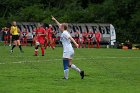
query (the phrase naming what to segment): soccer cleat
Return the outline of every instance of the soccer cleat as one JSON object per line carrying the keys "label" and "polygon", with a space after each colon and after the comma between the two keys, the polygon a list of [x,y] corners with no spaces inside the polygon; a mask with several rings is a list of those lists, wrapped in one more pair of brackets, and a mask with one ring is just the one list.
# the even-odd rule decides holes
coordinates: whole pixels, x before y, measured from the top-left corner
{"label": "soccer cleat", "polygon": [[22,50],[19,52],[24,53],[24,51]]}
{"label": "soccer cleat", "polygon": [[62,79],[69,80],[67,78],[63,77]]}
{"label": "soccer cleat", "polygon": [[82,80],[84,77],[84,71],[81,71],[80,74]]}
{"label": "soccer cleat", "polygon": [[34,56],[39,56],[36,54],[34,54]]}
{"label": "soccer cleat", "polygon": [[13,50],[10,50],[11,55],[13,52]]}
{"label": "soccer cleat", "polygon": [[53,47],[52,49],[54,50],[56,48]]}
{"label": "soccer cleat", "polygon": [[43,54],[42,56],[44,56]]}

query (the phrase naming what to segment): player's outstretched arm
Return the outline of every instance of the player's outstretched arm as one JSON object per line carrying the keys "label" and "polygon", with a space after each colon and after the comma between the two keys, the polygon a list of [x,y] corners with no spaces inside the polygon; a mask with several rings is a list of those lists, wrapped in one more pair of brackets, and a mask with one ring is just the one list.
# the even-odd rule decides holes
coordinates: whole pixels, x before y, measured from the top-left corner
{"label": "player's outstretched arm", "polygon": [[54,20],[59,27],[61,24],[62,23],[60,23],[56,20],[57,19],[52,16],[52,20]]}
{"label": "player's outstretched arm", "polygon": [[69,39],[70,37],[70,39],[78,49],[79,46],[74,39],[70,36]]}

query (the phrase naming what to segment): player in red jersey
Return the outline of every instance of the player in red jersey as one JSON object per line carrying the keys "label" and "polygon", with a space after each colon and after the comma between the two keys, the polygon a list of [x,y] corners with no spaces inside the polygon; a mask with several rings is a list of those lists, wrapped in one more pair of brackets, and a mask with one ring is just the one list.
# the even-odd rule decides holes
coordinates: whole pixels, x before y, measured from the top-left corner
{"label": "player in red jersey", "polygon": [[34,28],[32,32],[32,45],[35,45],[36,37],[36,28]]}
{"label": "player in red jersey", "polygon": [[92,30],[91,28],[87,34],[88,40],[88,48],[92,48],[91,47],[93,48],[94,46],[93,42],[94,32]]}
{"label": "player in red jersey", "polygon": [[79,30],[77,32],[79,36],[78,40],[79,48],[83,46],[82,35]]}
{"label": "player in red jersey", "polygon": [[4,45],[7,45],[8,43],[8,37],[9,31],[7,27],[5,27],[2,29],[4,36]]}
{"label": "player in red jersey", "polygon": [[[13,45],[12,44],[12,35],[13,34],[9,33],[9,44],[10,42],[9,46]],[[10,30],[9,31],[10,33]]]}
{"label": "player in red jersey", "polygon": [[25,45],[27,45],[27,40],[28,32],[26,28],[25,29],[24,27],[23,32],[21,32],[22,36],[22,43],[23,47]]}
{"label": "player in red jersey", "polygon": [[52,34],[52,38],[54,49],[56,45],[56,36],[57,32],[53,30]]}
{"label": "player in red jersey", "polygon": [[87,36],[87,32],[85,30],[83,33],[82,31],[82,35],[83,39],[82,37],[83,44],[83,47],[86,48]]}
{"label": "player in red jersey", "polygon": [[101,34],[99,30],[97,30],[95,34],[96,41],[97,45],[97,48],[100,48]]}
{"label": "player in red jersey", "polygon": [[75,33],[74,31],[74,35],[75,37],[74,38],[77,44],[79,41],[79,34],[77,29]]}
{"label": "player in red jersey", "polygon": [[49,42],[52,49],[54,49],[53,43],[52,34],[53,34],[52,25],[49,25],[49,28],[47,29],[48,41]]}
{"label": "player in red jersey", "polygon": [[49,42],[48,37],[48,30],[47,32],[48,28],[49,27],[45,27],[46,34],[45,39],[45,43],[44,44],[45,50],[47,48],[49,44],[47,43],[49,43],[48,40]]}
{"label": "player in red jersey", "polygon": [[38,28],[36,30],[36,41],[35,52],[34,53],[36,57],[38,54],[38,48],[40,44],[42,55],[43,57],[44,55],[44,51],[45,53],[44,49],[44,45],[46,33],[45,29],[42,27],[42,24],[38,23]]}

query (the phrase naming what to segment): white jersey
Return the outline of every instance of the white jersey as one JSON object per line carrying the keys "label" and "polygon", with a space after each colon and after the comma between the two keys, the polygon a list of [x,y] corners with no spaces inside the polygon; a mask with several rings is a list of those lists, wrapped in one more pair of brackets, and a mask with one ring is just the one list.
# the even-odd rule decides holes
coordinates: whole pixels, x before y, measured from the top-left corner
{"label": "white jersey", "polygon": [[68,52],[66,53],[70,52],[74,52],[74,50],[72,46],[71,41],[69,38],[71,37],[69,33],[67,33],[69,32],[65,30],[64,32],[63,30],[63,34],[62,32],[60,40],[62,42],[63,48],[63,53],[65,53]]}

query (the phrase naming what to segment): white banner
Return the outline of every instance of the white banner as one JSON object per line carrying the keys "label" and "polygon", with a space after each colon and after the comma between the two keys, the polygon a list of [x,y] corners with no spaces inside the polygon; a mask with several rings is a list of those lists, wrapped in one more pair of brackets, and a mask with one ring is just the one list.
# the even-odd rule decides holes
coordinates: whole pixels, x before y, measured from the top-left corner
{"label": "white banner", "polygon": [[[113,25],[109,24],[98,24],[94,23],[96,24],[88,23],[68,23],[68,29],[72,36],[74,36],[74,32],[78,29],[82,34],[83,31],[87,31],[88,32],[90,30],[94,32],[94,34],[96,30],[98,27],[101,34],[101,42],[106,43],[111,43],[111,45],[114,45],[113,41],[114,42],[116,42],[116,35],[115,30]],[[18,26],[22,32],[22,30],[25,26],[28,30],[29,34],[29,38],[31,38],[33,29],[36,27],[37,27],[37,23],[33,22],[35,23],[29,22],[23,22],[19,23],[18,21]],[[55,32],[56,30],[57,34],[57,37],[60,36],[61,32],[59,30],[58,26],[55,24],[53,24],[53,28]]]}
{"label": "white banner", "polygon": [[115,45],[114,44],[116,41],[116,34],[114,26],[111,24],[110,25],[110,29],[111,41],[111,45]]}

